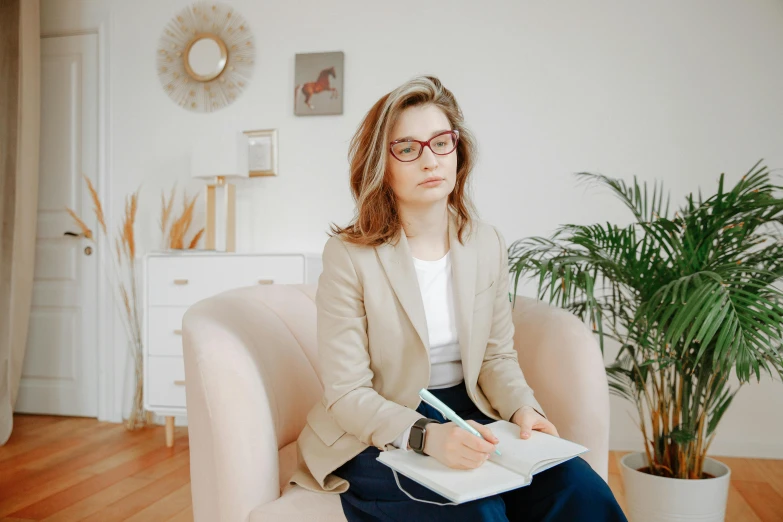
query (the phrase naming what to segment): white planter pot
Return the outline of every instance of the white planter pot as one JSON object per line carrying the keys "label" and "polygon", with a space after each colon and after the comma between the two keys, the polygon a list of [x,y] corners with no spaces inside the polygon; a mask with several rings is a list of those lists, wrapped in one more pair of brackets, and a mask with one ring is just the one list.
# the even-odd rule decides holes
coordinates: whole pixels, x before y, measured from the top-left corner
{"label": "white planter pot", "polygon": [[646,455],[640,452],[625,455],[621,460],[621,466],[629,521],[634,522],[677,522],[688,521],[711,522],[724,522],[730,479],[730,469],[722,463],[708,457],[705,461],[703,471],[715,477],[710,479],[690,480],[660,477],[637,471],[647,465]]}

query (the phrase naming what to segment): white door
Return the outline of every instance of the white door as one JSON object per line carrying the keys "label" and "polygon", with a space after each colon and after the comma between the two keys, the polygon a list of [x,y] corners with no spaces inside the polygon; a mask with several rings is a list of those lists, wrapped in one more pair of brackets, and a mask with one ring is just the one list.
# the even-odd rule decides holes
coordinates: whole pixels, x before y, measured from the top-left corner
{"label": "white door", "polygon": [[75,210],[96,234],[96,220],[82,174],[97,182],[97,112],[98,104],[97,35],[88,34],[74,36],[41,38],[41,129],[38,216],[34,286],[28,338],[18,399],[15,410],[19,412],[98,417],[97,337],[97,287],[98,267],[94,244],[84,238],[65,235],[67,231],[80,232],[66,212],[66,207]]}

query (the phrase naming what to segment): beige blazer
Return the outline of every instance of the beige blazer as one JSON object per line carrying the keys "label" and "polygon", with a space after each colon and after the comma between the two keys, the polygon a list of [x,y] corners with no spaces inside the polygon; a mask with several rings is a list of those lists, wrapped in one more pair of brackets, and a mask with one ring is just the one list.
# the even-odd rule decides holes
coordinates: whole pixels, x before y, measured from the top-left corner
{"label": "beige blazer", "polygon": [[[348,490],[348,482],[330,473],[371,445],[383,450],[394,449],[391,443],[422,415],[415,411],[420,403],[418,391],[429,386],[430,372],[427,324],[417,278],[405,232],[396,245],[387,244],[374,248],[350,244],[337,237],[328,239],[323,252],[323,269],[316,294],[319,361],[324,394],[308,413],[306,425],[298,439],[299,463],[291,481],[313,491],[340,493]],[[451,259],[459,342],[465,383],[469,395],[480,411],[491,418],[508,420],[524,404],[543,412],[520,369],[513,343],[514,330],[509,292],[509,281],[506,245],[500,233],[492,226],[476,221],[464,245],[457,240],[455,222],[451,219],[449,225]]]}

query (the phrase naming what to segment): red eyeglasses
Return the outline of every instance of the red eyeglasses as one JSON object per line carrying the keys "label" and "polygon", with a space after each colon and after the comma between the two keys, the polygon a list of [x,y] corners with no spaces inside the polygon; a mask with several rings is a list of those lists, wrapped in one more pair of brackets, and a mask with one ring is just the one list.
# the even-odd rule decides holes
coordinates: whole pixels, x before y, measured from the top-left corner
{"label": "red eyeglasses", "polygon": [[409,162],[417,160],[421,155],[425,146],[430,148],[433,153],[437,155],[447,155],[451,153],[456,149],[459,138],[459,131],[453,130],[444,132],[432,137],[427,141],[422,141],[411,139],[394,140],[390,145],[390,152],[396,159],[402,162]]}

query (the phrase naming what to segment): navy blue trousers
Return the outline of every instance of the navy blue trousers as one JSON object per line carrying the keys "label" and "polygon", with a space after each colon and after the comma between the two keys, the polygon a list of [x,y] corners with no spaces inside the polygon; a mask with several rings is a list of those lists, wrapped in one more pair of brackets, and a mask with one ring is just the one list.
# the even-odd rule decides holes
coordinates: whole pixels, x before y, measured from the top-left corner
{"label": "navy blue trousers", "polygon": [[[421,522],[430,521],[456,522],[461,521],[482,522],[528,522],[627,521],[608,486],[583,459],[578,457],[534,475],[531,485],[501,494],[454,506],[440,506],[411,500],[397,486],[391,469],[375,460],[381,451],[372,445],[333,473],[349,481],[349,490],[340,495],[343,509],[349,522]],[[494,422],[479,411],[469,397],[463,383],[451,388],[430,391],[463,418],[486,424]],[[450,501],[398,473],[401,486],[415,498],[436,502]],[[447,423],[437,410],[422,402],[417,411],[426,417]]]}

